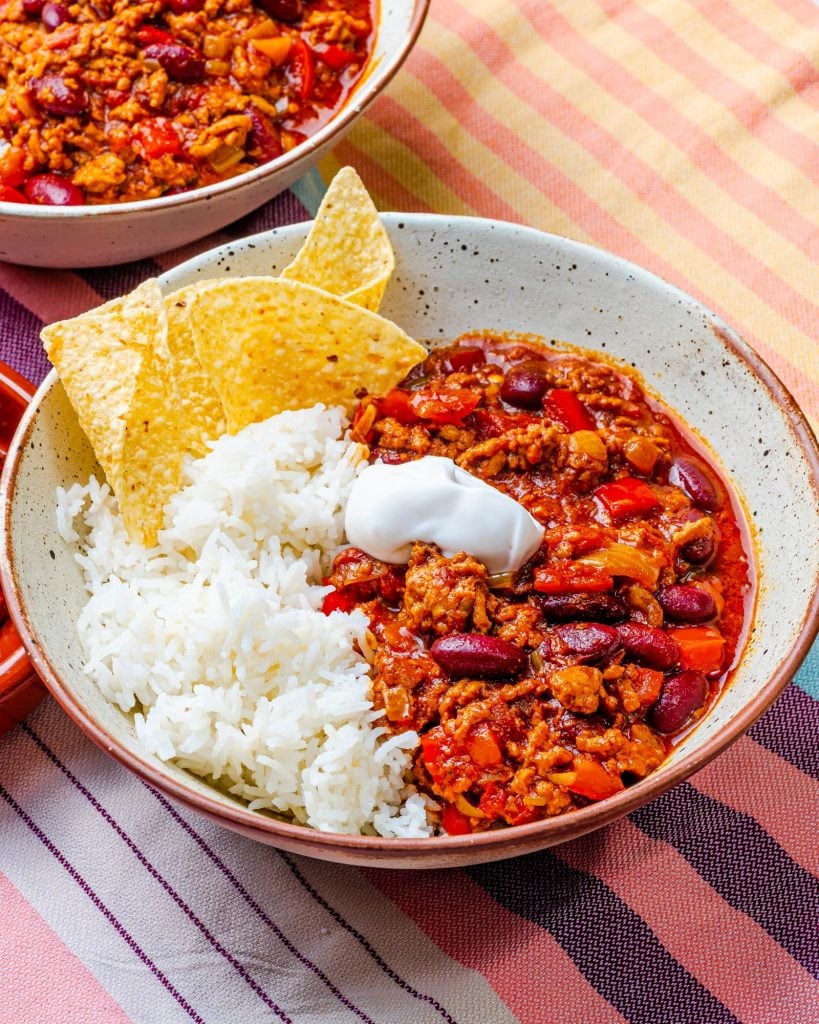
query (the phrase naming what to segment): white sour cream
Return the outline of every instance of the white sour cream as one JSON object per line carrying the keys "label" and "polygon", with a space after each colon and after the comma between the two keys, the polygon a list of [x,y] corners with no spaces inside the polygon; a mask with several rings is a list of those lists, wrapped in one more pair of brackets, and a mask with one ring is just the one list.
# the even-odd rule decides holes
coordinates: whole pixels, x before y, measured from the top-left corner
{"label": "white sour cream", "polygon": [[448,558],[463,550],[483,563],[492,574],[516,570],[538,550],[545,530],[520,503],[457,466],[450,458],[428,456],[395,466],[378,462],[367,467],[355,481],[346,507],[345,528],[349,543],[377,559],[394,564],[408,562],[413,542],[420,541],[437,545]]}

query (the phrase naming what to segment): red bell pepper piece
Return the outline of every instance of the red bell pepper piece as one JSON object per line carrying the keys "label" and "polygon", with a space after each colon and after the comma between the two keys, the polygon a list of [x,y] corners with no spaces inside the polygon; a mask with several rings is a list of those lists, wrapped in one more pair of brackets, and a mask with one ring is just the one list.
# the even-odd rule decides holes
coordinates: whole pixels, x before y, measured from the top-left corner
{"label": "red bell pepper piece", "polygon": [[636,478],[627,476],[601,485],[594,492],[594,497],[598,499],[611,516],[616,519],[643,514],[659,507],[660,503],[652,489],[644,482]]}
{"label": "red bell pepper piece", "polygon": [[326,616],[335,611],[340,611],[348,613],[354,610],[357,602],[354,594],[342,589],[337,589],[327,594],[322,603],[322,611]]}
{"label": "red bell pepper piece", "polygon": [[155,159],[167,154],[178,155],[182,153],[182,144],[177,131],[172,121],[167,118],[155,117],[144,121],[138,124],[135,130],[135,135],[138,148],[146,159]]}
{"label": "red bell pepper piece", "polygon": [[138,41],[142,47],[158,44],[166,44],[170,43],[175,44],[178,42],[169,32],[152,25],[143,25],[138,29],[136,35]]}
{"label": "red bell pepper piece", "polygon": [[449,835],[466,835],[471,834],[472,830],[469,817],[461,812],[455,805],[450,804],[445,807],[441,817],[441,825],[444,831]]}
{"label": "red bell pepper piece", "polygon": [[300,37],[295,39],[291,47],[289,57],[289,67],[292,80],[296,88],[298,98],[303,101],[307,101],[312,97],[315,86],[315,58],[313,52],[304,40]]}
{"label": "red bell pepper piece", "polygon": [[707,626],[688,626],[666,629],[667,634],[680,645],[679,666],[683,669],[696,671],[705,674],[716,672],[723,666],[725,639],[715,628]]}
{"label": "red bell pepper piece", "polygon": [[412,425],[418,422],[419,417],[413,406],[407,393],[394,388],[378,401],[378,411],[380,416],[392,418],[405,425]]}
{"label": "red bell pepper piece", "polygon": [[357,54],[340,46],[333,44],[329,44],[319,55],[322,61],[334,70],[338,71],[343,69],[353,62],[357,59]]}
{"label": "red bell pepper piece", "polygon": [[455,350],[447,357],[446,364],[450,372],[463,372],[473,369],[475,366],[485,362],[485,354],[482,349],[475,347],[464,347]]}
{"label": "red bell pepper piece", "polygon": [[570,432],[582,430],[595,430],[595,424],[588,412],[575,393],[565,389],[550,389],[544,399],[543,404],[544,411],[557,420]]}
{"label": "red bell pepper piece", "polygon": [[464,389],[448,389],[440,392],[426,392],[422,390],[411,394],[410,403],[419,419],[442,425],[460,425],[468,414],[474,411],[481,397],[475,392]]}
{"label": "red bell pepper piece", "polygon": [[547,594],[592,593],[603,592],[613,588],[613,577],[603,570],[594,566],[573,562],[566,562],[539,567],[535,570],[533,586],[535,591]]}
{"label": "red bell pepper piece", "polygon": [[4,202],[19,203],[24,204],[28,203],[28,199],[20,192],[16,189],[5,185],[0,184],[0,201]]}

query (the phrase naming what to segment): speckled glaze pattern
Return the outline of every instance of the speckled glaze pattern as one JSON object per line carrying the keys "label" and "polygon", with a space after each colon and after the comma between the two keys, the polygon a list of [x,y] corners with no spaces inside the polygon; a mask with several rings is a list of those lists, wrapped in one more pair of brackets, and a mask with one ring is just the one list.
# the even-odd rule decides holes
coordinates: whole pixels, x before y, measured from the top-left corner
{"label": "speckled glaze pattern", "polygon": [[380,0],[375,44],[370,63],[348,102],[328,124],[299,147],[273,161],[228,180],[174,196],[129,203],[65,207],[32,206],[0,201],[0,260],[40,267],[82,268],[123,263],[175,249],[207,235],[244,216],[289,187],[341,141],[359,115],[370,105],[403,64],[423,25],[430,0]]}
{"label": "speckled glaze pattern", "polygon": [[[17,435],[3,479],[5,548],[0,571],[31,656],[56,698],[93,740],[160,789],[241,833],[294,852],[347,863],[419,868],[455,866],[523,854],[571,839],[614,820],[685,778],[748,728],[787,683],[806,653],[819,625],[819,454],[816,442],[787,392],[771,372],[727,326],[693,299],[636,266],[579,243],[508,224],[465,218],[388,214],[383,217],[396,249],[397,267],[381,311],[416,337],[435,343],[475,328],[528,332],[601,351],[639,369],[645,381],[695,432],[734,484],[754,535],[760,584],[753,627],[733,681],[715,707],[658,772],[615,797],[561,818],[472,837],[393,841],[321,834],[253,813],[188,774],[142,753],[129,718],[107,703],[81,672],[81,650],[74,625],[85,598],[79,569],[55,531],[54,488],[87,478],[96,463],[53,373],[40,389]],[[277,273],[292,259],[308,228],[297,224],[224,246],[170,271],[160,281],[166,290],[214,276]]]}

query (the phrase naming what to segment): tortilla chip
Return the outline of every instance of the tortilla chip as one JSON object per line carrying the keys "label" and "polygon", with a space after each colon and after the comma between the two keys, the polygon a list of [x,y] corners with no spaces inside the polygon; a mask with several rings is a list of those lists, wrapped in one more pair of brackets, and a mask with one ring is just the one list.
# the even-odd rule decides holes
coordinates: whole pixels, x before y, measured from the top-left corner
{"label": "tortilla chip", "polygon": [[130,294],[70,320],[49,325],[41,332],[46,351],[57,372],[117,500],[128,537],[150,547],[162,522],[162,507],[178,488],[181,471],[181,451],[174,416],[178,404],[167,344],[167,323],[162,295],[156,281],[147,281]]}
{"label": "tortilla chip", "polygon": [[336,174],[325,195],[307,239],[292,263],[282,271],[282,277],[317,287],[370,310],[377,311],[395,264],[393,249],[373,203],[356,171],[351,167],[344,167]]}
{"label": "tortilla chip", "polygon": [[222,399],[229,434],[288,409],[306,408],[320,402],[330,405],[342,405],[350,414],[362,393],[387,391],[399,382],[413,366],[428,355],[425,348],[408,337],[398,326],[374,313],[311,286],[282,278],[250,277],[208,282],[201,285],[189,308],[196,348],[200,359]]}
{"label": "tortilla chip", "polygon": [[224,412],[221,401],[197,355],[190,325],[188,307],[201,285],[193,284],[164,297],[168,326],[168,343],[179,400],[180,427],[182,448],[197,458],[209,451],[206,442],[217,438],[225,432]]}

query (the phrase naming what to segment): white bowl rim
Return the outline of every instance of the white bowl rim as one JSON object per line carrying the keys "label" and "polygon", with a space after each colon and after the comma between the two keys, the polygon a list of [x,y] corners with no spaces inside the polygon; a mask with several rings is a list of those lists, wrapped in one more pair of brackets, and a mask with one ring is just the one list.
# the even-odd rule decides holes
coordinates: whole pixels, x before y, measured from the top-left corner
{"label": "white bowl rim", "polygon": [[[371,64],[366,65],[360,83],[355,86],[342,107],[324,126],[298,146],[276,158],[231,178],[176,194],[120,203],[67,206],[51,206],[0,201],[0,216],[22,221],[30,219],[50,219],[67,220],[122,216],[156,210],[171,210],[199,200],[210,201],[241,189],[308,157],[311,152],[319,148],[367,109],[398,72],[415,43],[423,27],[431,0],[412,0],[413,10],[408,33],[383,70],[379,66],[367,71]],[[383,3],[378,0],[379,19]]]}
{"label": "white bowl rim", "polygon": [[[40,404],[58,379],[53,369],[38,389],[25,412],[12,441],[0,481],[0,527],[2,534],[0,577],[10,613],[31,660],[48,689],[72,720],[99,746],[145,781],[191,808],[239,829],[243,834],[283,840],[302,847],[302,853],[315,846],[326,858],[355,863],[355,857],[383,858],[388,867],[393,855],[420,856],[416,867],[434,867],[434,858],[483,851],[483,859],[497,859],[550,846],[607,825],[654,799],[707,764],[755,722],[790,681],[819,633],[819,578],[792,645],[761,690],[700,747],[686,754],[668,770],[652,774],[620,793],[567,815],[468,836],[438,836],[430,838],[391,838],[323,832],[253,812],[242,806],[223,803],[168,776],[157,777],[154,766],[119,743],[80,705],[58,675],[28,624],[10,558],[10,510],[14,492],[17,467]],[[698,300],[645,268],[597,247],[525,226],[483,218],[436,214],[382,213],[386,224],[410,222],[450,228],[492,224],[584,252],[627,273],[651,287],[659,286],[697,309],[711,325],[717,341],[734,353],[767,391],[788,422],[810,472],[810,481],[819,505],[819,442],[793,396],[761,357],[719,317]],[[214,255],[247,245],[260,248],[268,238],[304,231],[309,221],[276,228],[225,243],[180,264],[163,275],[159,282]]]}

